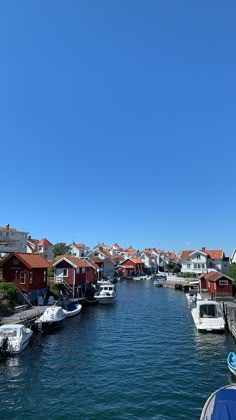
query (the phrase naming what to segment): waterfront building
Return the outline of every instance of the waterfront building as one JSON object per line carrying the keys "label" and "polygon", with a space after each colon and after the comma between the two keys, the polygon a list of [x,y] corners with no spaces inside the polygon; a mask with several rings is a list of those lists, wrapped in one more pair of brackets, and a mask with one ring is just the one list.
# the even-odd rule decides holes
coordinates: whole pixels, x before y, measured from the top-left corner
{"label": "waterfront building", "polygon": [[231,300],[233,296],[233,279],[223,273],[216,271],[212,271],[208,273],[203,273],[198,277],[200,281],[200,289],[202,292],[206,292],[210,295],[212,299],[217,300]]}
{"label": "waterfront building", "polygon": [[54,283],[69,286],[74,295],[76,291],[76,294],[81,297],[84,295],[86,288],[86,284],[90,283],[95,281],[96,277],[96,269],[94,265],[83,259],[69,255],[63,255],[61,256],[57,256],[56,260],[53,264],[54,270]]}
{"label": "waterfront building", "polygon": [[145,274],[145,267],[144,263],[141,259],[137,258],[127,258],[122,262],[120,263],[118,268],[117,268],[121,276],[131,277],[137,275],[141,275]]}
{"label": "waterfront building", "polygon": [[12,282],[16,287],[19,291],[26,295],[27,299],[31,302],[33,302],[40,296],[45,296],[47,289],[47,269],[51,267],[51,263],[42,256],[38,254],[20,253],[11,253],[0,262],[0,281],[7,282]]}
{"label": "waterfront building", "polygon": [[181,273],[193,273],[198,274],[203,273],[207,273],[209,270],[214,269],[220,272],[227,272],[229,269],[229,258],[225,256],[224,250],[208,250],[204,247],[202,247],[201,250],[187,250],[181,251],[179,257],[179,261],[181,265]]}

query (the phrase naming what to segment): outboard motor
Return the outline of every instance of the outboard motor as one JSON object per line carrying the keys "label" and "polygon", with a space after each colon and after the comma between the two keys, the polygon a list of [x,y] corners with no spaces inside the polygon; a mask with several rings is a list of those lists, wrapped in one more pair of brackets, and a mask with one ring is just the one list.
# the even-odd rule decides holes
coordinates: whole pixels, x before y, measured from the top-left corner
{"label": "outboard motor", "polygon": [[4,360],[6,358],[8,345],[8,337],[4,337],[6,338],[3,338],[2,343],[0,347],[0,358]]}

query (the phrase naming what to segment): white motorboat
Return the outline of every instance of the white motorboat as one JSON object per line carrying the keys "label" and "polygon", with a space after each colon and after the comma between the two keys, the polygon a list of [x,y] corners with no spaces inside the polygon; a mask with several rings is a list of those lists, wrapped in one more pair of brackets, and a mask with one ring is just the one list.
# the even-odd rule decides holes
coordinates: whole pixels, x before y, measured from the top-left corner
{"label": "white motorboat", "polygon": [[27,346],[33,333],[31,329],[26,327],[22,324],[5,324],[0,327],[0,350],[1,354],[17,354],[24,350]]}
{"label": "white motorboat", "polygon": [[63,321],[66,315],[65,314],[60,306],[51,306],[53,307],[48,307],[45,311],[34,323],[34,328],[37,330],[46,330],[58,327],[62,325],[62,321]]}
{"label": "white motorboat", "polygon": [[114,284],[110,284],[105,283],[101,284],[97,293],[95,293],[94,298],[97,299],[100,304],[108,304],[113,303],[116,299],[117,295],[116,290]]}
{"label": "white motorboat", "polygon": [[162,287],[162,283],[160,279],[156,279],[153,281],[153,285],[156,287]]}
{"label": "white motorboat", "polygon": [[191,310],[191,313],[196,327],[198,331],[219,332],[225,330],[225,322],[221,306],[218,302],[214,301],[202,300],[198,300],[196,303],[196,307]]}
{"label": "white motorboat", "polygon": [[80,313],[82,309],[82,305],[78,303],[70,302],[70,303],[66,305],[67,306],[63,308],[63,311],[66,317],[71,317],[75,316]]}

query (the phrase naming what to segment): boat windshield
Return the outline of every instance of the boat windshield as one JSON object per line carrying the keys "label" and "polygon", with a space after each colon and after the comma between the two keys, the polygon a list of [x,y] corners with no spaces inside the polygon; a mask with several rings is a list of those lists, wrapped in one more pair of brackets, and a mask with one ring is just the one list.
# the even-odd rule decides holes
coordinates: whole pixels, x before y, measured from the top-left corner
{"label": "boat windshield", "polygon": [[17,335],[17,331],[11,328],[5,328],[0,331],[0,335],[4,337],[16,337]]}
{"label": "boat windshield", "polygon": [[222,313],[220,309],[217,305],[209,305],[205,304],[200,306],[200,317],[203,318],[212,318],[221,317],[222,315]]}

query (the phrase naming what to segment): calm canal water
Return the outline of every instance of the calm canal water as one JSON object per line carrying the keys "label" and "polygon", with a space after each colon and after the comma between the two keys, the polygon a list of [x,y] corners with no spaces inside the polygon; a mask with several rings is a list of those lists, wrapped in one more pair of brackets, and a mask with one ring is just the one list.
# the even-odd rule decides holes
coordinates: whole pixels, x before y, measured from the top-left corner
{"label": "calm canal water", "polygon": [[117,284],[118,300],[114,305],[108,306],[101,305],[84,307],[80,315],[74,318],[66,320],[62,329],[47,335],[35,333],[28,348],[19,356],[9,359],[0,365],[0,419],[7,419],[129,419],[186,419],[190,420],[199,419],[200,413],[206,399],[216,388],[231,383],[233,379],[226,365],[226,358],[229,351],[236,350],[236,341],[229,335],[199,334],[195,328],[187,301],[183,292],[161,288],[155,288],[151,281],[141,281],[131,282],[125,281]]}

